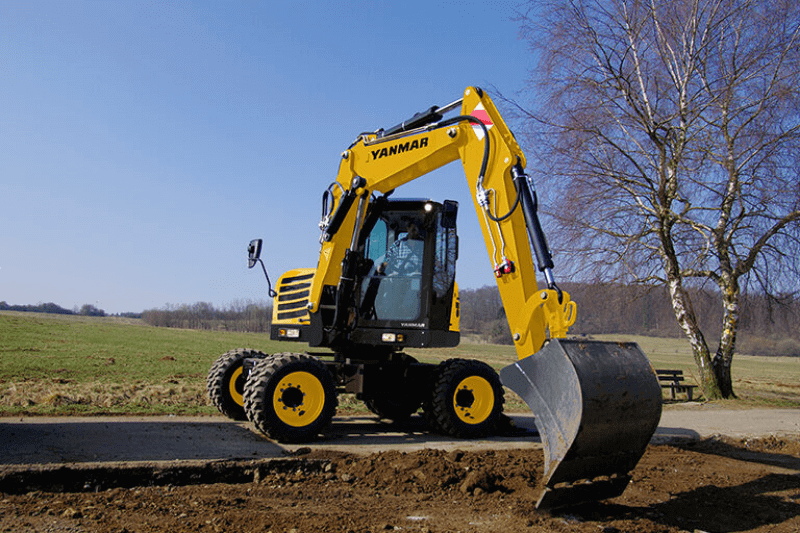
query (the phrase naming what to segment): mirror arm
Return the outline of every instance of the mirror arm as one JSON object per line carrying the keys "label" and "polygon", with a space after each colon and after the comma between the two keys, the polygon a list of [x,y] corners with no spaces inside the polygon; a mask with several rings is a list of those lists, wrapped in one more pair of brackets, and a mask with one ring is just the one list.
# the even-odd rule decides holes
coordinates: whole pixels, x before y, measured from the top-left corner
{"label": "mirror arm", "polygon": [[268,293],[271,299],[277,297],[277,292],[273,290],[267,271],[265,266],[263,262],[260,258],[256,258],[255,261],[261,264],[264,274],[268,284]]}

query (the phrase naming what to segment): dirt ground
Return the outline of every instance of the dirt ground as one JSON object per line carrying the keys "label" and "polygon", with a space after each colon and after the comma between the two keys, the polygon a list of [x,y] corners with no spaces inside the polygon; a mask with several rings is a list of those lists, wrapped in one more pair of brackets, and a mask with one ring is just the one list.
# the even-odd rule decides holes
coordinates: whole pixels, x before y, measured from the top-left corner
{"label": "dirt ground", "polygon": [[37,488],[34,473],[26,472],[31,486],[7,476],[0,495],[0,531],[41,532],[256,532],[359,532],[405,531],[414,532],[583,532],[587,533],[652,532],[800,532],[800,437],[731,438],[715,437],[702,440],[651,445],[633,473],[633,481],[621,497],[556,513],[536,511],[537,481],[542,476],[542,450],[451,450],[383,451],[365,455],[326,450],[299,449],[286,458],[205,462],[194,470],[186,466],[169,469],[117,468],[52,465],[41,471]]}

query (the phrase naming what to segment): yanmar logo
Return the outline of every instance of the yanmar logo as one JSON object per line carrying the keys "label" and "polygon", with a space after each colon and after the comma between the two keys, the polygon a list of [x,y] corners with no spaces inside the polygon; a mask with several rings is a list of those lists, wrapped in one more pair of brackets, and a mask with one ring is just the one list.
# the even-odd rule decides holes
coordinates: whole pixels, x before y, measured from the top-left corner
{"label": "yanmar logo", "polygon": [[400,154],[429,146],[428,145],[428,137],[423,137],[423,138],[396,144],[376,150],[370,150],[374,160],[389,156]]}

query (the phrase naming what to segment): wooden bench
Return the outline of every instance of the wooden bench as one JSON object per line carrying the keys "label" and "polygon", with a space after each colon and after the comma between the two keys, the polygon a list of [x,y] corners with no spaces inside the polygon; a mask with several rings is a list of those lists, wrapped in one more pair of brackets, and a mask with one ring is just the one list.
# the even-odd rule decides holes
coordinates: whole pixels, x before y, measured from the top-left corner
{"label": "wooden bench", "polygon": [[656,369],[657,376],[662,388],[669,389],[671,390],[671,399],[676,400],[676,393],[686,393],[688,401],[692,401],[694,389],[699,386],[686,383],[682,370],[672,370]]}

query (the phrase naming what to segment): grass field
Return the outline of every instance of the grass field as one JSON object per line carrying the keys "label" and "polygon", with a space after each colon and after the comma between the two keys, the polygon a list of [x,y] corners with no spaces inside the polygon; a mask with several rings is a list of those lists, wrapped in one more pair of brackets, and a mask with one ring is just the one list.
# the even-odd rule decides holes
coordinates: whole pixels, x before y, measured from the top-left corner
{"label": "grass field", "polygon": [[[219,355],[233,348],[248,347],[271,353],[282,351],[303,351],[304,345],[271,341],[263,334],[155,328],[134,320],[6,312],[0,312],[0,416],[99,414],[208,414],[217,412],[206,400],[205,379],[209,368]],[[735,388],[741,399],[723,403],[745,407],[756,405],[800,406],[800,359],[739,356],[734,360]],[[656,367],[682,369],[690,377],[697,373],[687,343],[680,340],[604,336],[602,340],[636,340]],[[434,362],[453,357],[481,359],[498,369],[514,361],[516,356],[512,347],[466,342],[457,348],[434,350],[408,350],[421,361]],[[360,404],[346,397],[340,400],[342,411],[360,411]],[[524,405],[509,394],[508,409],[525,409]]]}

